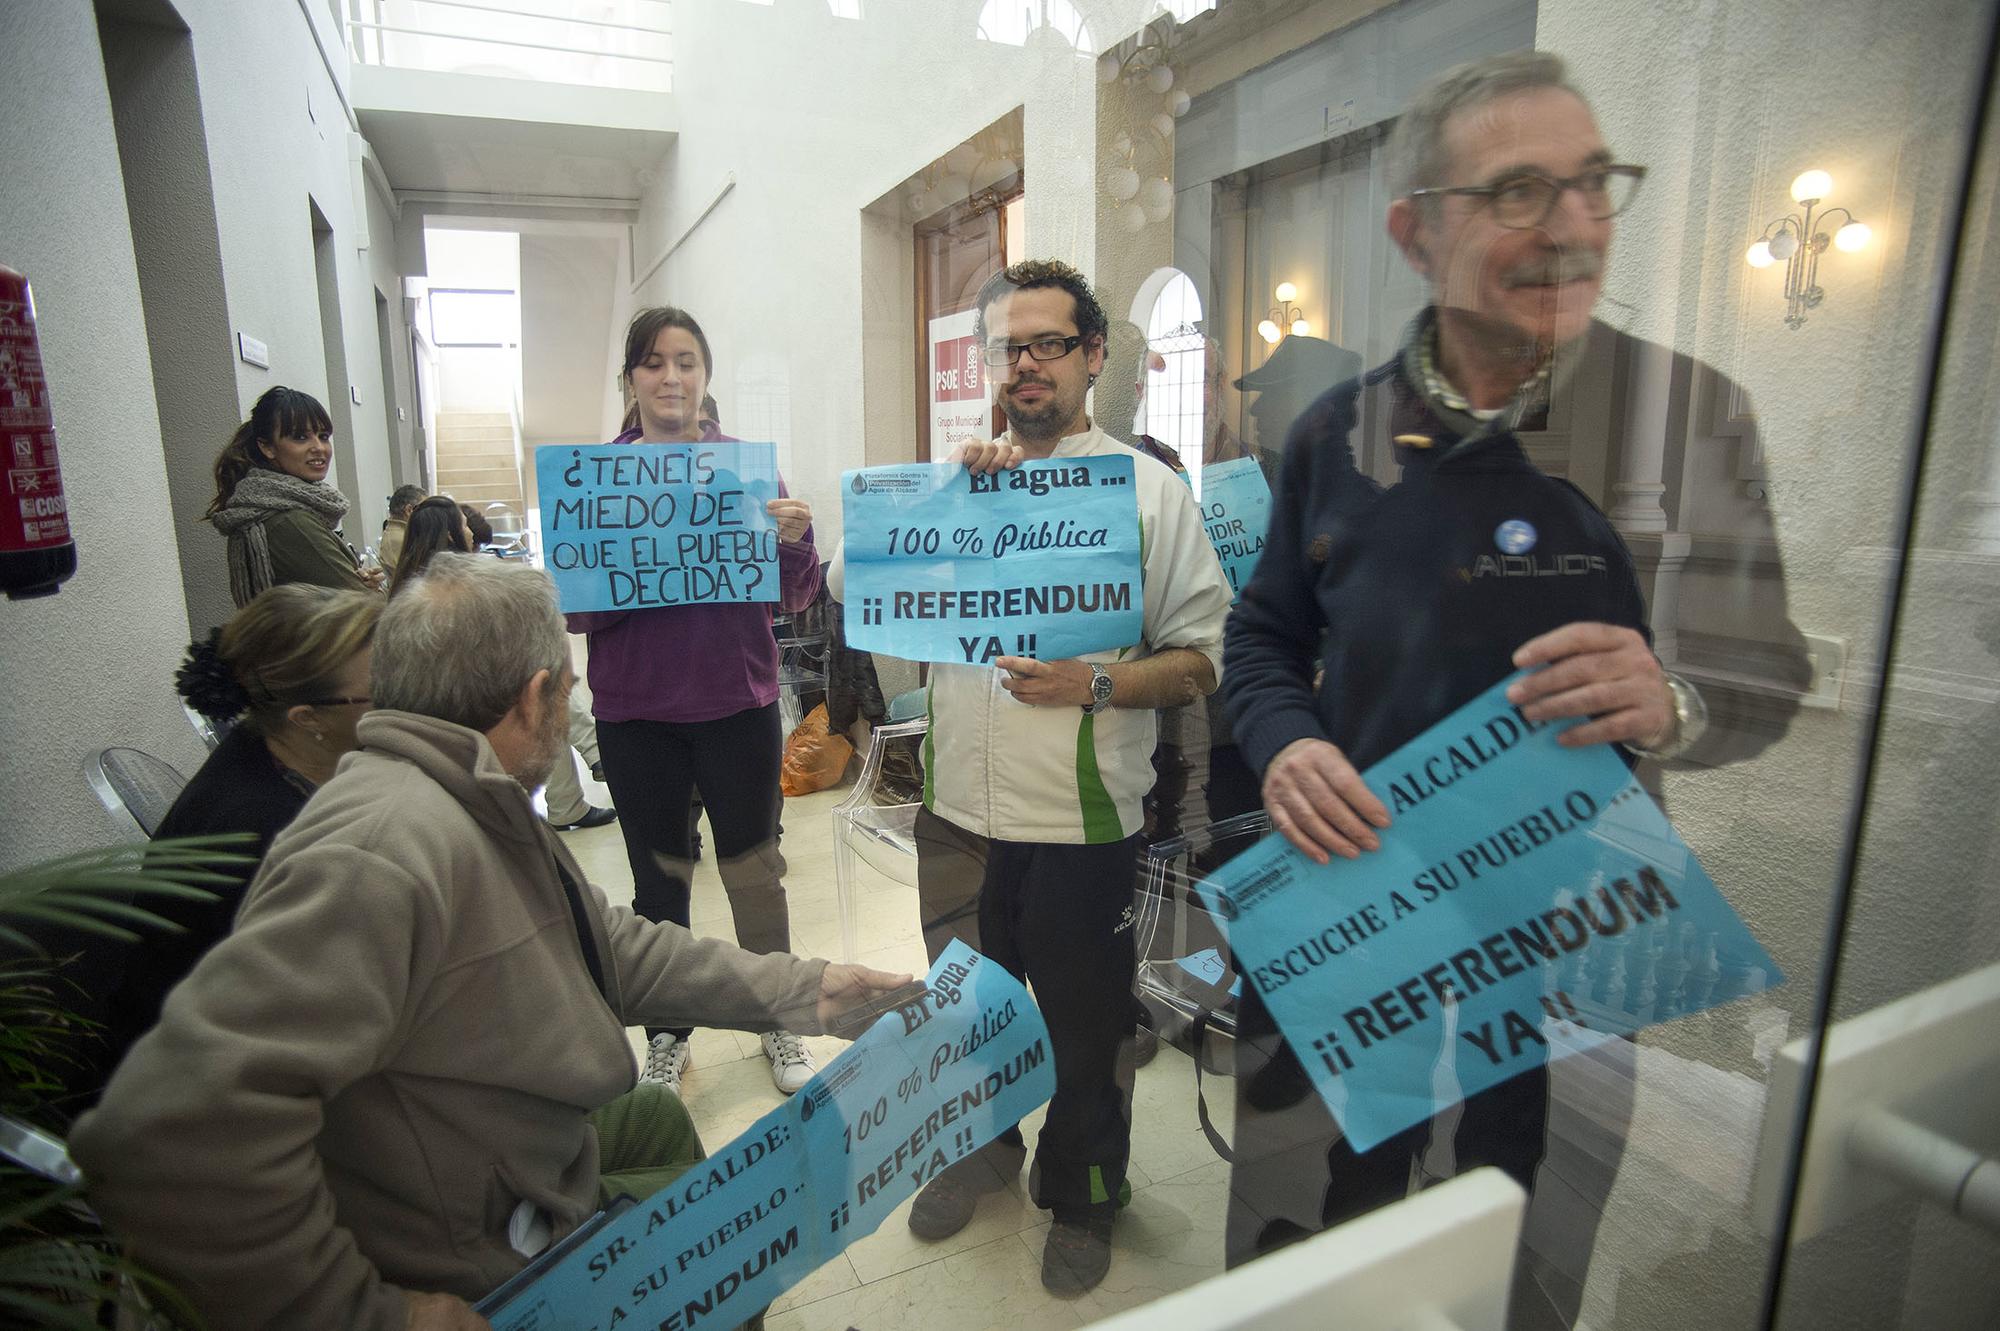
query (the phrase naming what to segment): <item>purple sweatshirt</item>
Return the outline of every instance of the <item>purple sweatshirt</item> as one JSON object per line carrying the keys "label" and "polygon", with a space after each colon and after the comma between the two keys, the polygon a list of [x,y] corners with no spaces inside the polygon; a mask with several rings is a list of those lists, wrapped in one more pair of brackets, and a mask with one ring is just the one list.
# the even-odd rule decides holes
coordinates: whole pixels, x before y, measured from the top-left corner
{"label": "purple sweatshirt", "polygon": [[[647,720],[684,723],[714,720],[777,701],[779,656],[772,630],[773,610],[771,603],[737,602],[566,614],[567,630],[589,637],[588,678],[597,719],[608,721]],[[781,610],[794,613],[812,604],[821,586],[820,564],[810,525],[797,543],[779,545]],[[639,442],[639,429],[620,434],[612,443]],[[703,436],[705,442],[739,442],[713,430]],[[789,494],[780,478],[780,495]]]}

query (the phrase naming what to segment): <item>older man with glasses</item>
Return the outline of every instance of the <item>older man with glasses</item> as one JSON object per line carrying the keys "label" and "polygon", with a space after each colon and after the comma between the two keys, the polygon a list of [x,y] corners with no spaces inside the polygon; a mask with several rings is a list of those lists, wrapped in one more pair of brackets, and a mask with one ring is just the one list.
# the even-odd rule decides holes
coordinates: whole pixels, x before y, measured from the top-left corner
{"label": "older man with glasses", "polygon": [[[1632,201],[1646,170],[1617,160],[1556,56],[1526,51],[1483,59],[1443,74],[1415,96],[1391,138],[1388,233],[1430,291],[1393,360],[1320,396],[1291,429],[1264,556],[1227,629],[1225,688],[1234,729],[1276,829],[1315,860],[1371,855],[1399,833],[1358,774],[1519,667],[1543,667],[1509,692],[1528,719],[1583,718],[1563,742],[1619,744],[1624,760],[1723,762],[1755,752],[1781,732],[1797,700],[1772,699],[1757,727],[1739,725],[1726,702],[1713,726],[1701,691],[1665,669],[1654,651],[1654,615],[1671,615],[1673,538],[1661,499],[1671,411],[1641,406],[1688,400],[1698,371],[1735,396],[1713,372],[1594,321],[1617,215]],[[1571,1325],[1630,1110],[1629,1046],[1613,1041],[1583,1145],[1553,1142],[1546,1066],[1457,1102],[1442,1095],[1433,1118],[1362,1153],[1346,1144],[1254,990],[1245,986],[1237,1052],[1238,1094],[1227,1255],[1232,1266],[1478,1164],[1497,1164],[1537,1194],[1542,1238],[1524,1256],[1511,1326]],[[1764,638],[1772,679],[1795,690],[1805,682],[1800,636],[1788,621],[1768,513],[1736,492],[1703,584],[1708,629]],[[1570,438],[1546,438],[1552,404],[1563,411]],[[1446,1082],[1454,1059],[1442,1045],[1429,1051]],[[1691,453],[1678,477],[1683,488],[1703,479]],[[1549,476],[1537,462],[1555,456],[1566,476]]]}
{"label": "older man with glasses", "polygon": [[909,979],[852,965],[751,952],[613,907],[533,812],[529,793],[566,754],[567,696],[575,682],[552,582],[539,569],[469,554],[443,553],[383,611],[373,636],[372,711],[358,723],[360,743],[272,847],[225,937],[168,998],[159,1025],[132,1049],[94,1111],[78,1120],[71,1145],[91,1181],[91,1203],[130,1251],[176,1282],[211,1326],[473,1331],[488,1325],[468,1307],[620,1194],[647,1198],[703,1155],[680,1099],[658,1084],[639,1085],[626,1026],[684,1020],[748,1030],[818,1030],[848,1008]]}

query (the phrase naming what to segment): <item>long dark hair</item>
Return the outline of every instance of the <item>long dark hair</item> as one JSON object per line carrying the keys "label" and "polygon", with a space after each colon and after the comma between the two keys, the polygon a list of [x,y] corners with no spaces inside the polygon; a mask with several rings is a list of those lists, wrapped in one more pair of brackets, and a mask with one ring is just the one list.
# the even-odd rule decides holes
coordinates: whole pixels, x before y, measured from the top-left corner
{"label": "long dark hair", "polygon": [[418,576],[437,553],[443,551],[465,553],[466,546],[462,536],[468,528],[458,503],[449,496],[435,495],[418,504],[409,514],[403,548],[390,586],[393,595]]}
{"label": "long dark hair", "polygon": [[212,517],[227,505],[238,483],[254,469],[277,470],[275,464],[259,449],[259,442],[301,435],[312,429],[330,437],[333,423],[325,407],[310,394],[279,385],[268,390],[256,400],[249,418],[240,425],[213,463],[217,492],[203,517]]}

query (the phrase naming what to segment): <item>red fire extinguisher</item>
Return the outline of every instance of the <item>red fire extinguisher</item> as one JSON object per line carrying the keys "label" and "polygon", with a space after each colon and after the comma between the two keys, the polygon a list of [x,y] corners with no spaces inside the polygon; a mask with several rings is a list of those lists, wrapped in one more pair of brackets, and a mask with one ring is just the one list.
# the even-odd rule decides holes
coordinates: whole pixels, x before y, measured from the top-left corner
{"label": "red fire extinguisher", "polygon": [[0,482],[0,586],[12,600],[53,594],[76,571],[77,557],[69,527],[47,389],[36,335],[32,295],[24,275],[0,264]]}

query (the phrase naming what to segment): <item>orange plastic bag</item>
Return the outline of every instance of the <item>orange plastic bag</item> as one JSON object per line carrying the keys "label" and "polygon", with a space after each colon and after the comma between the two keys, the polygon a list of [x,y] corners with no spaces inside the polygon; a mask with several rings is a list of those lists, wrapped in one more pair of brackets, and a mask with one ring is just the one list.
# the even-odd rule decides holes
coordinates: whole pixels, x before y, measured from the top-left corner
{"label": "orange plastic bag", "polygon": [[781,791],[786,797],[800,796],[831,787],[841,779],[853,754],[853,747],[845,737],[830,734],[827,707],[821,703],[811,710],[787,740],[781,766]]}

